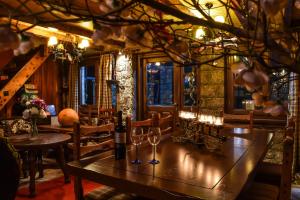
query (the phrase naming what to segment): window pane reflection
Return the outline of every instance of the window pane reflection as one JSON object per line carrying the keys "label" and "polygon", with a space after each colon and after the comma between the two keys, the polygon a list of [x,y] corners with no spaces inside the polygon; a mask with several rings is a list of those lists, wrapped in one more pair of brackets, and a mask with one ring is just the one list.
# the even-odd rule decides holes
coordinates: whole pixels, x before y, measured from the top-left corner
{"label": "window pane reflection", "polygon": [[184,67],[184,106],[192,106],[196,105],[197,94],[196,75],[196,68],[191,66],[186,66],[188,67]]}
{"label": "window pane reflection", "polygon": [[80,92],[81,90],[80,97],[80,103],[81,105],[88,104],[95,104],[95,67],[93,66],[87,66],[89,67],[82,66],[80,69]]}
{"label": "window pane reflection", "polygon": [[168,105],[173,104],[173,64],[172,62],[168,62],[160,63],[156,62],[158,63],[148,63],[146,67],[147,73],[147,105]]}

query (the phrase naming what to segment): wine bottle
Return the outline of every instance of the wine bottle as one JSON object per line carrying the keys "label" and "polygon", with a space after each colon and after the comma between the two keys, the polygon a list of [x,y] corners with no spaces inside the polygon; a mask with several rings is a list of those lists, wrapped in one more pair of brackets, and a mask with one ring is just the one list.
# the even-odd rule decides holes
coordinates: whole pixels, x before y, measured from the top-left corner
{"label": "wine bottle", "polygon": [[122,118],[122,111],[119,111],[117,116],[118,120],[117,125],[115,129],[115,158],[116,160],[125,159],[126,155],[126,131],[124,125],[123,127]]}

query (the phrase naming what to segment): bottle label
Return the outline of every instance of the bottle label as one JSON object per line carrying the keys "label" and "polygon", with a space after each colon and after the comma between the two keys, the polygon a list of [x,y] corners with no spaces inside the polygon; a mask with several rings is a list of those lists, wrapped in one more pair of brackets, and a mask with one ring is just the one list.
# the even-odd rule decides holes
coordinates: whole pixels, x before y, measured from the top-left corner
{"label": "bottle label", "polygon": [[126,134],[125,133],[121,133],[115,132],[115,143],[124,143],[125,145],[126,141]]}

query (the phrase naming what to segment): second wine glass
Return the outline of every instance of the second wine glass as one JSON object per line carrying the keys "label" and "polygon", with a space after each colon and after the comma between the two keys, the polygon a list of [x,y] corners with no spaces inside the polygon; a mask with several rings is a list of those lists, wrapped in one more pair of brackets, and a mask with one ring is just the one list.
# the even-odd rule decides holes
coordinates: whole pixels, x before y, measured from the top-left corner
{"label": "second wine glass", "polygon": [[156,160],[155,156],[156,154],[156,147],[160,141],[161,135],[161,131],[159,127],[150,127],[148,131],[147,137],[149,142],[153,147],[153,159],[149,161],[149,163],[154,164],[158,164],[159,162],[159,160]]}
{"label": "second wine glass", "polygon": [[140,145],[143,139],[143,128],[141,127],[132,127],[132,128],[131,132],[130,137],[132,144],[134,144],[136,149],[136,156],[135,160],[131,161],[134,164],[140,164],[141,162],[138,158],[138,145]]}

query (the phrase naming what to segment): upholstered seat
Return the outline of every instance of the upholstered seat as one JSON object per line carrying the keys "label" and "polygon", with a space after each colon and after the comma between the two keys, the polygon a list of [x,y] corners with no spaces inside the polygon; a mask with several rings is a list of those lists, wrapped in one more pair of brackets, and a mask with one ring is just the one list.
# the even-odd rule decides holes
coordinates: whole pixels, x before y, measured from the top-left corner
{"label": "upholstered seat", "polygon": [[247,191],[247,193],[243,195],[240,199],[247,200],[274,200],[278,199],[279,193],[279,187],[272,185],[261,183],[255,183],[251,185],[251,186]]}
{"label": "upholstered seat", "polygon": [[280,164],[276,164],[272,163],[263,162],[258,168],[255,180],[259,182],[266,183],[278,186],[280,186],[281,177],[282,173],[282,167]]}
{"label": "upholstered seat", "polygon": [[[245,192],[240,195],[240,199],[253,200],[262,200],[266,199],[271,200],[287,200],[291,198],[291,184],[292,174],[293,148],[294,140],[293,136],[294,130],[294,123],[289,123],[285,133],[285,137],[283,141],[283,154],[282,165],[278,165],[279,167],[276,167],[277,165],[271,164],[270,165],[266,164],[260,168],[266,173],[265,177],[274,178],[271,176],[276,176],[280,175],[280,179],[279,185],[277,184],[271,185],[273,184],[267,184],[263,183],[255,182]],[[279,173],[283,171],[285,173]]]}
{"label": "upholstered seat", "polygon": [[84,198],[86,200],[130,200],[135,198],[135,196],[130,194],[126,194],[118,192],[115,188],[107,186],[102,186],[88,193]]}

